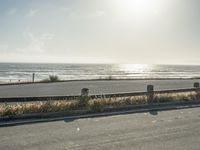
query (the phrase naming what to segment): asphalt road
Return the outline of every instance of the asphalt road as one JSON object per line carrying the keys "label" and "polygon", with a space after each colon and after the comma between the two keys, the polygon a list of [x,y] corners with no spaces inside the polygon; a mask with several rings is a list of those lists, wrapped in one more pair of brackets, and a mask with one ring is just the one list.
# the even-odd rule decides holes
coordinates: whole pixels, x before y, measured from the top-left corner
{"label": "asphalt road", "polygon": [[189,88],[193,87],[193,83],[196,82],[200,82],[200,80],[110,80],[112,81],[106,80],[108,81],[74,81],[68,82],[50,83],[32,84],[18,85],[14,85],[0,86],[0,97],[6,97],[27,96],[52,96],[59,95],[57,96],[68,95],[79,95],[82,88],[89,88],[90,90],[90,94],[104,94],[108,93],[129,92],[141,92],[146,91],[146,87],[149,83],[155,85],[155,90],[171,89],[184,88]]}
{"label": "asphalt road", "polygon": [[37,149],[46,150],[103,150],[132,150],[130,149],[139,150],[167,150],[171,149],[182,150],[199,150],[200,146],[200,108],[192,108],[188,109],[177,110],[157,112],[131,114],[114,116],[94,118],[81,119],[70,121],[60,121],[54,122],[33,124],[0,128],[0,149],[5,150],[39,150]]}

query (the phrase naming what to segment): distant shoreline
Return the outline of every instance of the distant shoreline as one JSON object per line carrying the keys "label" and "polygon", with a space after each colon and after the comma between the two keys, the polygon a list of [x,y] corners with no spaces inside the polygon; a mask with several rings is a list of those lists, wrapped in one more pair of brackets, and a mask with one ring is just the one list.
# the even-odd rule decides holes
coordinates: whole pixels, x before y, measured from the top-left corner
{"label": "distant shoreline", "polygon": [[57,77],[57,80],[62,80],[59,82],[84,81],[89,81],[93,80],[97,81],[102,80],[163,80],[172,79],[170,80],[177,79],[200,79],[200,66],[166,65],[156,65],[134,64],[120,64],[116,65],[106,64],[97,64],[99,65],[91,64],[15,64],[8,64],[10,63],[2,64],[0,62],[0,84],[21,84],[28,83],[32,82],[34,74],[34,81],[41,83],[48,82],[43,80],[49,80],[49,77],[52,76]]}

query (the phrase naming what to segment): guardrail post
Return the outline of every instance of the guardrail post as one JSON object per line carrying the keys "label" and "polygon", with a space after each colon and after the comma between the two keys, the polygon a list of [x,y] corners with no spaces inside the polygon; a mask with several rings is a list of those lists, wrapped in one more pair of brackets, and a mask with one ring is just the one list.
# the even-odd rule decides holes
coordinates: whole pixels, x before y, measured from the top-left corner
{"label": "guardrail post", "polygon": [[83,88],[81,91],[81,95],[79,99],[79,106],[82,107],[86,107],[88,105],[89,97],[89,89],[87,88]]}
{"label": "guardrail post", "polygon": [[152,85],[147,85],[147,101],[148,103],[152,103],[154,99],[154,86]]}
{"label": "guardrail post", "polygon": [[198,98],[200,97],[200,86],[199,82],[195,82],[194,85],[195,91]]}
{"label": "guardrail post", "polygon": [[195,82],[194,84],[194,88],[199,88],[200,86],[199,82]]}
{"label": "guardrail post", "polygon": [[81,96],[88,96],[89,94],[89,89],[87,88],[83,88],[81,91]]}

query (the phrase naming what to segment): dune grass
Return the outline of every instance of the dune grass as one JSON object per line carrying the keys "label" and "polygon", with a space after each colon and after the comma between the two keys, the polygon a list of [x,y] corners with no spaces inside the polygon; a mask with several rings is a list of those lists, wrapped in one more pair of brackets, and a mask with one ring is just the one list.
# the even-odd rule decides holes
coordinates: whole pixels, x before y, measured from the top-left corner
{"label": "dune grass", "polygon": [[[144,96],[137,96],[121,97],[105,98],[89,99],[87,96],[84,100],[84,98],[80,98],[79,100],[73,100],[71,101],[63,100],[40,102],[25,103],[7,104],[1,104],[0,107],[0,117],[19,116],[23,114],[43,113],[54,112],[71,112],[74,110],[78,110],[82,109],[87,110],[91,112],[101,112],[106,107],[110,107],[115,108],[130,105],[135,105],[148,104],[148,98],[145,94]],[[185,92],[183,93],[161,94],[155,94],[153,99],[153,103],[178,102],[192,101],[199,100],[200,96],[200,94],[195,92]]]}

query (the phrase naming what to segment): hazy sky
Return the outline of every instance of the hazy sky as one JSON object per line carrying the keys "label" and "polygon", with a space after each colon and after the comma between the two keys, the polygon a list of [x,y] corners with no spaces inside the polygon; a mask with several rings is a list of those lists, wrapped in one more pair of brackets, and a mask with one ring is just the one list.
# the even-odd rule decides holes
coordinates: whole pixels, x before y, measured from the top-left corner
{"label": "hazy sky", "polygon": [[122,63],[175,64],[200,64],[200,0],[0,0],[0,62],[36,62],[81,63]]}

